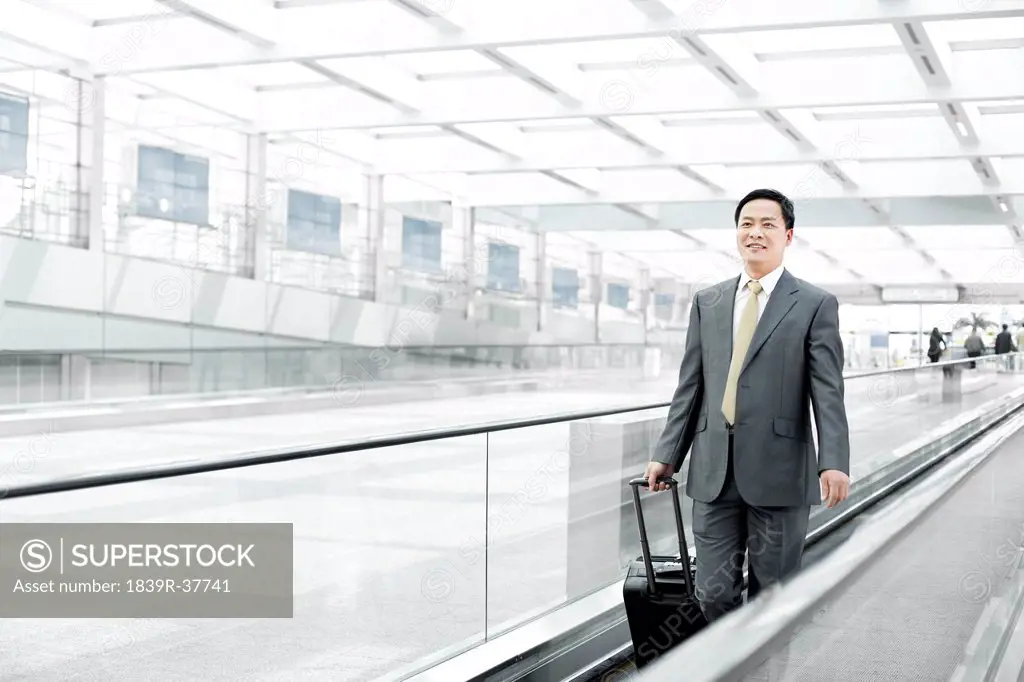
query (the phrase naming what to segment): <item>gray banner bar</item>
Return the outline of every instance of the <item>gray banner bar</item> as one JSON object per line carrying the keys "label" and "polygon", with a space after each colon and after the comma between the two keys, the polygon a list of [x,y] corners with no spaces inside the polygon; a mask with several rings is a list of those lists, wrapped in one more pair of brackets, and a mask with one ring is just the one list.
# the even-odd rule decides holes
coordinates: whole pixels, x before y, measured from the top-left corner
{"label": "gray banner bar", "polygon": [[0,523],[0,618],[291,618],[293,614],[293,524],[197,523]]}

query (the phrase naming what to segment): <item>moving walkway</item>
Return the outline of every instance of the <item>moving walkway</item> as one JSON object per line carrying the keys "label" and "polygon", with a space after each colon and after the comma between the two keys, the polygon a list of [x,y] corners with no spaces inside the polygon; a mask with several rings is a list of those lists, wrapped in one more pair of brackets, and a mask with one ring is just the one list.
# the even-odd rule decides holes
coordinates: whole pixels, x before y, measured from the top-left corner
{"label": "moving walkway", "polygon": [[[2,506],[3,521],[275,521],[295,525],[295,610],[291,621],[91,621],[87,633],[67,622],[8,620],[0,629],[8,675],[58,680],[88,670],[104,679],[160,678],[172,674],[202,679],[507,680],[628,680],[631,645],[621,605],[622,568],[640,553],[627,481],[641,472],[664,422],[666,401],[631,408],[567,414],[313,448],[260,452],[220,461],[91,476],[10,488]],[[812,549],[802,580],[837,575],[834,562],[867,561],[885,546],[877,529],[889,510],[925,508],[920,490],[937,490],[927,480],[942,469],[981,458],[971,452],[1015,425],[1024,400],[1024,376],[996,358],[966,372],[957,362],[865,374],[847,379],[847,403],[852,429],[854,483],[849,500],[836,510],[815,509],[810,526]],[[719,624],[643,672],[653,679],[678,679],[679,666],[696,655],[700,665],[685,663],[688,679],[730,679],[729,674],[757,674],[756,665],[780,656],[766,634],[804,604],[791,599],[796,582],[742,609],[725,631]],[[670,503],[644,505],[655,553],[673,546]],[[804,590],[814,604],[835,602],[834,590]],[[705,642],[739,642],[730,659]],[[866,581],[867,568],[848,573]]]}

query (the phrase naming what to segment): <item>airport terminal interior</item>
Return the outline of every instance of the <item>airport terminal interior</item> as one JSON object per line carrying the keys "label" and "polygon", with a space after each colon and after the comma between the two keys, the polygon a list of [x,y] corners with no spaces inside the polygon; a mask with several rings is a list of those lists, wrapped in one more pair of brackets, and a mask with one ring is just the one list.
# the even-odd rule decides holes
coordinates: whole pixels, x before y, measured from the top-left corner
{"label": "airport terminal interior", "polygon": [[[417,682],[653,682],[741,680],[1024,681],[1024,0],[0,0],[0,679],[6,682],[71,680]],[[624,587],[642,552],[630,481],[642,475],[665,428],[699,293],[743,272],[735,213],[739,200],[756,188],[772,188],[792,199],[796,217],[785,271],[837,297],[844,395],[850,433],[850,496],[836,508],[812,507],[801,570],[723,619],[669,647],[670,633],[636,645],[624,607]],[[256,567],[182,568],[76,562],[67,542],[151,542],[178,532],[213,538],[256,537]],[[652,552],[681,564],[670,494],[640,493]],[[688,553],[694,550],[685,467],[678,475]],[[116,575],[126,589],[94,587]]]}

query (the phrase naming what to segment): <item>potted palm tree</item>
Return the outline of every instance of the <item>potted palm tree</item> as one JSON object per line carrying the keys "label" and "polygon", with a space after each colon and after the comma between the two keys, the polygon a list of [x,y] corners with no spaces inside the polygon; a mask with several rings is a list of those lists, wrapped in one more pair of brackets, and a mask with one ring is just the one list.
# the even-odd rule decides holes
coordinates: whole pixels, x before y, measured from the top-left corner
{"label": "potted palm tree", "polygon": [[977,333],[979,328],[986,329],[998,326],[996,322],[987,319],[984,313],[971,313],[969,318],[965,317],[958,320],[953,326],[953,330],[970,327],[973,333]]}

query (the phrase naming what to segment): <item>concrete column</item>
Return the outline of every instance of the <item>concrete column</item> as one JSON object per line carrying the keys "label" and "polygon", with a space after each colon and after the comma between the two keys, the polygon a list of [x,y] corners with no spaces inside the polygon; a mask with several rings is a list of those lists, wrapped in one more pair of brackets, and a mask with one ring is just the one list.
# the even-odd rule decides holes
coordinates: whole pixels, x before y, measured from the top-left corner
{"label": "concrete column", "polygon": [[694,293],[691,287],[682,283],[677,283],[675,290],[675,294],[672,317],[669,326],[673,328],[681,328],[687,326],[690,312],[691,299]]}
{"label": "concrete column", "polygon": [[369,239],[369,253],[372,254],[370,260],[373,264],[373,301],[380,303],[385,302],[388,294],[387,287],[388,278],[387,273],[387,253],[385,247],[386,221],[383,196],[383,176],[374,174],[367,176],[366,210],[367,232]]}
{"label": "concrete column", "polygon": [[76,231],[78,236],[85,237],[89,249],[102,252],[105,248],[103,224],[103,208],[105,192],[104,179],[105,103],[105,79],[97,78],[91,81],[83,79],[77,82],[78,130],[80,155],[78,169],[76,198],[77,222]]}
{"label": "concrete column", "polygon": [[546,323],[549,306],[544,303],[551,290],[548,274],[548,265],[546,255],[546,233],[538,231],[536,235],[537,245],[536,277],[537,331],[541,331],[546,328]]}
{"label": "concrete column", "polygon": [[481,276],[486,276],[487,258],[486,252],[478,253],[475,244],[475,232],[476,212],[474,207],[465,207],[464,212],[463,230],[456,233],[463,238],[463,268],[465,272],[465,291],[464,314],[466,320],[475,317],[476,291],[477,283]]}
{"label": "concrete column", "polygon": [[638,304],[640,309],[645,332],[645,341],[646,339],[646,331],[653,320],[652,299],[651,290],[652,286],[652,282],[650,270],[645,267],[641,267],[639,273],[639,287]]}
{"label": "concrete column", "polygon": [[600,325],[600,308],[603,297],[604,290],[603,285],[603,271],[602,252],[598,251],[589,251],[590,271],[590,291],[591,289],[594,308],[594,342],[598,344],[601,342]]}
{"label": "concrete column", "polygon": [[244,240],[246,255],[245,267],[255,281],[270,281],[269,230],[267,188],[267,151],[268,141],[265,133],[247,135],[247,157],[245,225]]}

